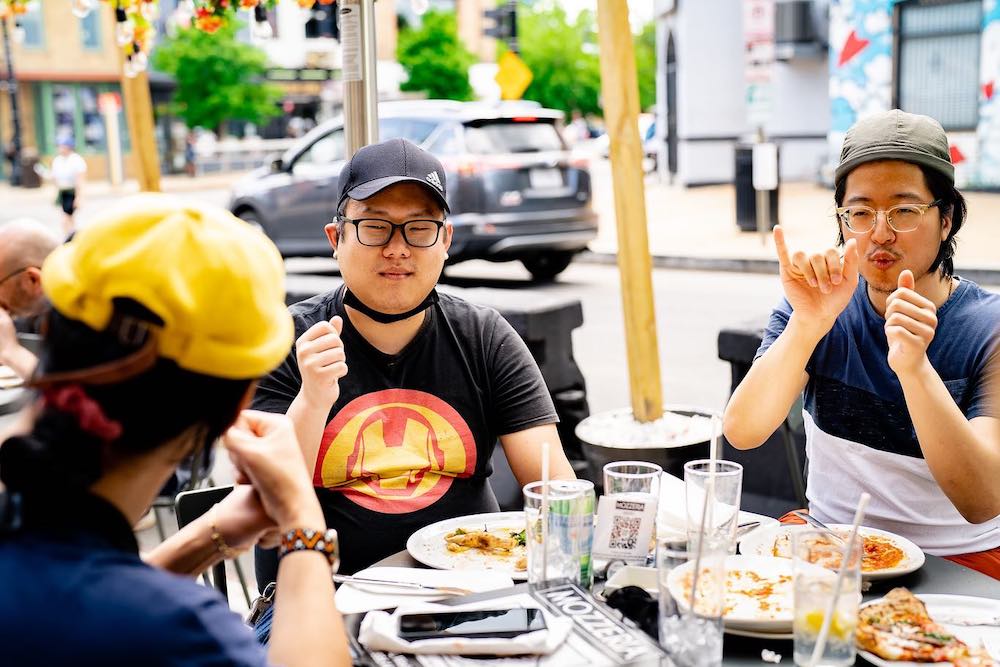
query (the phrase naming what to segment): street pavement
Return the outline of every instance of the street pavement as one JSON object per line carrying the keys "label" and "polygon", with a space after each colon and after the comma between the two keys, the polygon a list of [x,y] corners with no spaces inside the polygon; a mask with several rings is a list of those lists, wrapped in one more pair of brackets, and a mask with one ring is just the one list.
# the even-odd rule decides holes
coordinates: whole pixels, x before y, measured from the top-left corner
{"label": "street pavement", "polygon": [[[772,240],[757,233],[739,231],[735,215],[735,192],[732,184],[687,188],[660,182],[654,174],[644,178],[647,208],[647,229],[650,249],[656,267],[775,273],[776,263]],[[966,192],[969,215],[958,236],[957,272],[980,282],[1000,282],[1000,193]],[[818,252],[832,246],[836,235],[831,190],[813,183],[795,182],[780,185],[779,218],[792,248]],[[618,247],[610,166],[607,160],[595,159],[591,164],[595,209],[599,215],[599,233],[583,261],[612,262]],[[32,216],[58,227],[61,215],[54,203],[56,194],[51,187],[31,190],[15,189],[0,183],[0,222],[21,215]],[[225,206],[230,185],[242,174],[213,174],[190,178],[186,176],[164,176],[162,182],[163,191]],[[109,202],[138,191],[134,181],[114,189],[109,184],[93,182],[85,187],[77,223],[84,226]]]}

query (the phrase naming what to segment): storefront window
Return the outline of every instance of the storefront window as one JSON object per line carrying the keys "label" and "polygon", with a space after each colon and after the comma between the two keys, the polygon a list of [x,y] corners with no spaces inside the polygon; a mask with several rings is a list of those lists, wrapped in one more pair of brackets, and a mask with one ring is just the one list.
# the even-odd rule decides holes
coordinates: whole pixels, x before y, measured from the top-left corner
{"label": "storefront window", "polygon": [[64,140],[76,140],[75,124],[76,108],[76,99],[74,87],[70,85],[53,85],[52,90],[52,106],[55,117],[55,145]]}
{"label": "storefront window", "polygon": [[[37,92],[38,116],[36,123],[38,130],[38,144],[45,153],[51,154],[55,152],[60,141],[66,139],[73,140],[79,153],[101,153],[107,150],[107,140],[105,119],[99,108],[99,96],[103,93],[118,92],[118,87],[112,84],[55,84],[41,83]],[[118,115],[122,151],[129,150],[129,140],[126,120],[122,109]]]}
{"label": "storefront window", "polygon": [[78,89],[83,130],[83,138],[82,145],[86,151],[94,152],[104,150],[106,146],[104,122],[99,111],[97,102],[98,90],[92,86],[80,86]]}

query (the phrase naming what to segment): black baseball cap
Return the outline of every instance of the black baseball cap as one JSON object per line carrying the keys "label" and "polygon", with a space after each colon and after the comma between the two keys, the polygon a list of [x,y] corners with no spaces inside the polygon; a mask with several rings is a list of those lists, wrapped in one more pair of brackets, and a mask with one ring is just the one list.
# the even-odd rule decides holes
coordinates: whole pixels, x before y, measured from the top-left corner
{"label": "black baseball cap", "polygon": [[445,171],[440,161],[431,154],[408,140],[397,138],[366,146],[357,151],[343,167],[339,180],[340,190],[337,209],[340,213],[347,198],[363,201],[392,185],[402,182],[414,182],[424,185],[434,196],[445,212],[449,212],[446,196]]}

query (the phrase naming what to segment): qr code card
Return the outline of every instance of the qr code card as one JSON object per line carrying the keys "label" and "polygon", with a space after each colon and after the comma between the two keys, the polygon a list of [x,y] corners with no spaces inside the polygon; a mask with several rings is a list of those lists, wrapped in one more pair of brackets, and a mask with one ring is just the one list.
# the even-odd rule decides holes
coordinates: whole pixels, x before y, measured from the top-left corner
{"label": "qr code card", "polygon": [[601,559],[614,560],[623,560],[630,563],[645,563],[648,555],[655,527],[656,501],[655,496],[644,494],[604,495],[599,499],[593,546],[593,557]]}

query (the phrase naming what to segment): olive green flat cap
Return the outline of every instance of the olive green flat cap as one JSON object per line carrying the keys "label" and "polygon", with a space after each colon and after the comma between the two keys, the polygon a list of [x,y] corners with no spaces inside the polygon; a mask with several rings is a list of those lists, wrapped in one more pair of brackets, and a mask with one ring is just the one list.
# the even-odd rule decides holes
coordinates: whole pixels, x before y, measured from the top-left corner
{"label": "olive green flat cap", "polygon": [[854,169],[864,163],[881,160],[901,160],[930,168],[942,174],[953,184],[955,176],[954,166],[951,161],[948,138],[939,122],[927,116],[908,113],[897,109],[865,117],[848,130],[843,145],[839,164],[835,171],[835,182],[839,183]]}

